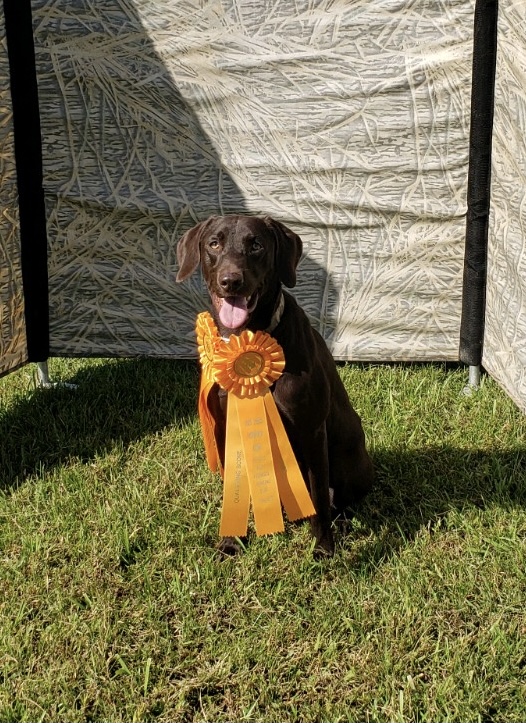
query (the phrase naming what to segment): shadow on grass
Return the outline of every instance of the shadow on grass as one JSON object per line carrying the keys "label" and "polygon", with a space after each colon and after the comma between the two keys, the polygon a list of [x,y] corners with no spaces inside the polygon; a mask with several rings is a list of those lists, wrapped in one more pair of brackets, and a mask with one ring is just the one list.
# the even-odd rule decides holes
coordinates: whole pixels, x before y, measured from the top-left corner
{"label": "shadow on grass", "polygon": [[31,475],[62,464],[73,458],[88,461],[119,443],[125,445],[173,424],[183,424],[195,418],[197,407],[198,370],[196,362],[188,361],[125,359],[83,369],[66,381],[79,385],[75,390],[59,387],[52,389],[36,389],[32,394],[17,401],[0,417],[0,489],[7,492],[21,484]]}
{"label": "shadow on grass", "polygon": [[[369,568],[395,553],[425,527],[432,528],[453,509],[464,510],[473,507],[481,509],[495,505],[505,508],[519,506],[526,507],[526,446],[508,451],[494,451],[469,450],[437,445],[426,449],[406,450],[377,450],[374,456],[377,477],[374,490],[356,511],[355,516],[363,526],[363,534],[375,533],[373,545],[363,548],[358,565]],[[345,534],[345,525],[340,543],[346,548],[351,548],[356,541],[356,533]]]}
{"label": "shadow on grass", "polygon": [[[103,364],[83,368],[67,381],[78,384],[78,389],[57,388],[50,390],[39,389],[14,403],[0,418],[0,489],[7,492],[21,484],[30,476],[63,464],[72,459],[88,461],[118,445],[125,446],[172,425],[184,425],[195,420],[197,409],[198,368],[196,362],[134,359],[109,361]],[[361,546],[357,566],[367,569],[395,553],[422,528],[432,527],[452,509],[498,505],[503,507],[526,506],[526,447],[505,452],[461,449],[438,445],[421,449],[394,449],[376,450],[374,456],[377,478],[374,490],[355,512],[365,536],[374,533],[371,545]],[[343,547],[351,549],[362,532],[354,530],[346,534],[344,524],[337,538]]]}

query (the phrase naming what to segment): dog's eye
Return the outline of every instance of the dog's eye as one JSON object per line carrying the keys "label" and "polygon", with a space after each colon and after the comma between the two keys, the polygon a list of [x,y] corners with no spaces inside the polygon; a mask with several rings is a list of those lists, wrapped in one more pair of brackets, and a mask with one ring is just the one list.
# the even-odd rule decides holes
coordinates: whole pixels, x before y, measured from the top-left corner
{"label": "dog's eye", "polygon": [[262,250],[263,249],[263,245],[256,239],[252,239],[250,243],[250,250],[254,252],[257,252]]}
{"label": "dog's eye", "polygon": [[208,246],[209,248],[213,250],[217,250],[220,246],[219,240],[214,238],[213,238],[209,241]]}

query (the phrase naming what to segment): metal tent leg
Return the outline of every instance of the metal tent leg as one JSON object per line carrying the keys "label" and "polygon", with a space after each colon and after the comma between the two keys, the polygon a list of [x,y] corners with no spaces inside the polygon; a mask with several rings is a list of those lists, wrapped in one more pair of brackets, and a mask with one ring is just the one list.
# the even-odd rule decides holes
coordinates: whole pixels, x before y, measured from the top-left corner
{"label": "metal tent leg", "polygon": [[469,366],[468,384],[464,387],[463,392],[467,397],[480,388],[481,369],[480,365]]}
{"label": "metal tent leg", "polygon": [[37,362],[37,383],[38,387],[47,389],[60,387],[70,389],[74,389],[79,388],[77,384],[62,382],[53,382],[50,380],[47,360],[42,362]]}
{"label": "metal tent leg", "polygon": [[53,386],[49,378],[48,361],[42,362],[37,362],[37,374],[38,386],[42,388],[49,388]]}

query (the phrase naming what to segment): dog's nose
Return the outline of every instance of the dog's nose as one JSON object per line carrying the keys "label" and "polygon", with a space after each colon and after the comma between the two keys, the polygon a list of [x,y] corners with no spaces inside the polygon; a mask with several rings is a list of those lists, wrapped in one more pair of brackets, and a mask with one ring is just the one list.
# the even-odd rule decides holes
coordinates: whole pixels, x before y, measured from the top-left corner
{"label": "dog's nose", "polygon": [[238,291],[241,287],[243,283],[243,278],[241,273],[237,272],[225,272],[220,276],[219,283],[220,286],[223,291],[229,293],[234,293]]}

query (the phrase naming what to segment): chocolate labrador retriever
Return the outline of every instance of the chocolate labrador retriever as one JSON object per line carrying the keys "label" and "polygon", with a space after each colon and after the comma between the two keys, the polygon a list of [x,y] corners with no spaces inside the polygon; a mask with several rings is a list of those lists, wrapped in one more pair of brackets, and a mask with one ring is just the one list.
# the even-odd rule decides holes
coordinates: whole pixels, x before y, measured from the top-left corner
{"label": "chocolate labrador retriever", "polygon": [[[334,544],[331,523],[333,511],[341,512],[365,495],[372,485],[373,467],[366,449],[360,418],[352,407],[331,355],[322,337],[313,329],[306,316],[293,297],[282,289],[282,284],[292,289],[296,282],[296,270],[302,251],[302,242],[299,236],[282,224],[269,217],[231,215],[222,217],[214,216],[187,231],[178,242],[177,252],[179,267],[177,281],[184,281],[200,265],[212,300],[213,312],[220,334],[224,337],[240,333],[243,329],[264,330],[271,334],[283,348],[286,364],[284,372],[274,385],[272,391],[317,513],[311,520],[312,532],[316,540],[316,557],[333,556]],[[210,393],[215,414],[225,415],[226,397],[216,384],[218,394]],[[223,552],[232,553],[238,549],[234,540],[224,539],[222,545]]]}

